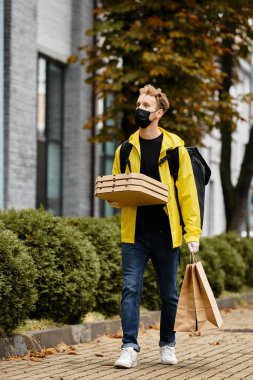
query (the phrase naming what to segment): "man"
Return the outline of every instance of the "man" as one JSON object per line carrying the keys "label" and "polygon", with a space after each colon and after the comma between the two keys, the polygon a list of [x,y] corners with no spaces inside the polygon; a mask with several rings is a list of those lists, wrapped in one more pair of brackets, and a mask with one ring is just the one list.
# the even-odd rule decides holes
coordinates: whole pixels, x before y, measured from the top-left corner
{"label": "man", "polygon": [[[168,202],[166,206],[162,205],[135,207],[126,207],[122,209],[121,222],[122,258],[123,286],[120,312],[123,332],[123,336],[120,357],[115,363],[115,368],[129,368],[137,366],[137,353],[141,350],[137,340],[139,327],[140,307],[144,270],[150,258],[158,278],[161,302],[160,339],[159,344],[160,348],[161,364],[177,364],[177,359],[175,353],[175,336],[174,325],[178,301],[177,276],[177,270],[180,259],[180,247],[182,243],[182,229],[173,179],[170,173],[168,161],[164,160],[162,164],[157,164],[166,154],[166,150],[178,147],[179,151],[179,167],[178,178],[176,182],[178,197],[184,224],[184,238],[190,250],[197,253],[199,246],[199,237],[201,233],[201,224],[198,197],[190,158],[184,144],[183,140],[174,134],[168,132],[157,125],[169,107],[169,103],[165,94],[151,85],[147,85],[139,90],[141,91],[136,104],[135,119],[139,130],[130,136],[129,142],[133,145],[129,156],[131,171],[147,175],[168,185]],[[116,150],[112,173],[120,174],[120,145]],[[128,164],[125,171],[130,172]],[[111,205],[115,206],[112,201]]]}

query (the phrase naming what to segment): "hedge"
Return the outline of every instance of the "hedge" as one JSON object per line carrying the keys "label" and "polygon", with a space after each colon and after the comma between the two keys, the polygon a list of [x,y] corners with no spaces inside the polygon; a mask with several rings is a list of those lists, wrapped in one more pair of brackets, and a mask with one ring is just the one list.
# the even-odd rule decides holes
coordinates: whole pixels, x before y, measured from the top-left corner
{"label": "hedge", "polygon": [[[40,209],[6,210],[0,212],[0,224],[1,234],[0,243],[2,256],[0,266],[0,300],[2,306],[0,320],[0,330],[9,333],[23,320],[29,316],[33,318],[50,318],[57,322],[74,323],[79,322],[87,312],[94,310],[99,312],[108,317],[119,314],[122,285],[120,228],[120,216],[102,218],[80,217],[55,217],[41,208]],[[214,238],[202,238],[199,255],[215,297],[219,296],[223,290],[239,291],[244,283],[253,286],[253,239],[245,239],[234,233],[227,233]],[[146,308],[150,310],[160,309],[159,289],[157,283],[156,274],[150,260],[145,271],[142,304]],[[186,266],[190,261],[188,246],[184,243],[181,248],[181,260],[178,270],[178,288],[180,289],[184,275]]]}
{"label": "hedge", "polygon": [[234,232],[227,232],[229,233],[219,235],[219,238],[221,238],[227,241],[232,246],[233,246],[240,255],[246,266],[243,283],[249,286],[253,286],[253,269],[252,271],[253,265],[253,239],[251,238],[245,238],[241,237],[238,233]]}
{"label": "hedge", "polygon": [[30,312],[34,309],[37,298],[37,292],[34,286],[37,274],[33,260],[29,255],[25,246],[16,236],[14,233],[9,230],[5,229],[4,224],[0,221],[0,303],[1,307],[0,316],[0,334],[10,333],[14,329],[23,321],[28,317]]}
{"label": "hedge", "polygon": [[86,238],[96,247],[96,251],[99,259],[101,271],[96,290],[96,296],[93,309],[103,314],[107,317],[120,313],[120,299],[122,284],[121,261],[121,254],[120,231],[119,220],[114,218],[105,218],[101,219],[97,218],[88,217],[86,218],[65,218],[65,222],[77,228],[82,234]]}
{"label": "hedge", "polygon": [[99,276],[99,263],[97,258],[95,249],[88,239],[84,237],[80,232],[73,228],[64,224],[62,218],[53,216],[41,208],[41,209],[6,210],[0,212],[0,218],[6,227],[16,233],[19,239],[23,241],[35,264],[38,274],[35,283],[38,294],[38,298],[35,311],[29,315],[33,318],[51,318],[57,322],[72,323],[78,322],[94,305],[95,295],[95,291]]}
{"label": "hedge", "polygon": [[211,238],[207,239],[219,255],[221,263],[221,266],[225,273],[225,289],[231,291],[239,291],[244,283],[245,272],[246,266],[241,256],[234,247],[221,237],[217,237],[215,238]]}

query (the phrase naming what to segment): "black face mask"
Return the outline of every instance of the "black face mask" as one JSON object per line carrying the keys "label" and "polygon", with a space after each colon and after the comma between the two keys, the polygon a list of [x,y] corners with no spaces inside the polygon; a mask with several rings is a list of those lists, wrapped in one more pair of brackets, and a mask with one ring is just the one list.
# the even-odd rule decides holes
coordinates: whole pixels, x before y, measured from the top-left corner
{"label": "black face mask", "polygon": [[[146,128],[150,125],[151,121],[149,119],[149,115],[154,112],[151,112],[148,111],[138,108],[135,111],[135,121],[138,127],[145,128]],[[157,111],[153,111],[155,112]]]}

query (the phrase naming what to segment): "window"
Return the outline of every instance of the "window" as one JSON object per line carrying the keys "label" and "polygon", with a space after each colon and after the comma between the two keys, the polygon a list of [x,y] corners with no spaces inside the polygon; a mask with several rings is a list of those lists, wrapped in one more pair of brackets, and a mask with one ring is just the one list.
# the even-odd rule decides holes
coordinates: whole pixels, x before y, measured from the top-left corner
{"label": "window", "polygon": [[39,57],[38,64],[38,81],[37,100],[38,104],[37,117],[38,155],[37,158],[37,199],[36,206],[38,207],[42,204],[49,211],[55,215],[62,215],[62,157],[63,135],[63,97],[64,75],[64,66],[60,64],[43,57]]}
{"label": "window", "polygon": [[[103,144],[103,152],[101,157],[101,161],[102,175],[106,175],[111,174],[115,151],[117,147],[117,145],[113,142],[107,142]],[[101,201],[101,208],[100,206],[101,212],[101,216],[110,216],[114,215],[119,212],[119,209],[113,208],[106,202],[102,200]]]}

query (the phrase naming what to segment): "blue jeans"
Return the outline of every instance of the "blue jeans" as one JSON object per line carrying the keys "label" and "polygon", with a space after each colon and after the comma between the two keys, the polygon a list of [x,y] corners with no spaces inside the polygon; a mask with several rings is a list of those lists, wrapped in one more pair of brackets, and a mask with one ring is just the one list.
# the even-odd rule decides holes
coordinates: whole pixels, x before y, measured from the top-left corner
{"label": "blue jeans", "polygon": [[123,284],[120,315],[121,319],[123,332],[122,347],[133,347],[136,351],[140,351],[140,347],[137,340],[139,326],[141,297],[142,293],[144,271],[149,260],[151,260],[157,275],[159,285],[161,302],[160,337],[159,346],[162,347],[166,345],[175,346],[175,336],[174,325],[178,301],[177,276],[177,271],[180,258],[180,252],[179,248],[171,248],[170,234],[160,231],[142,232],[136,233],[135,243],[122,243],[122,260]]}

